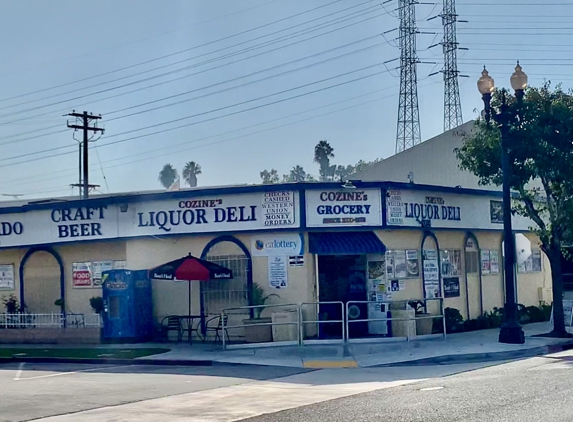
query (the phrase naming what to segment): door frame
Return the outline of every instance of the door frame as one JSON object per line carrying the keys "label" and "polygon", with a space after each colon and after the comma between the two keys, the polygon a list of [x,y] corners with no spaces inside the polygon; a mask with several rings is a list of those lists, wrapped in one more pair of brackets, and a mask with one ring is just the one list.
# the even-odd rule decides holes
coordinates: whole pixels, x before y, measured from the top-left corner
{"label": "door frame", "polygon": [[474,241],[476,245],[478,262],[478,267],[479,293],[480,315],[483,315],[484,310],[483,299],[483,283],[481,263],[481,249],[478,242],[477,237],[473,233],[468,231],[465,235],[462,248],[464,257],[464,276],[466,291],[466,307],[468,318],[470,320],[470,309],[469,290],[468,273],[466,265],[466,245],[469,239]]}
{"label": "door frame", "polygon": [[20,263],[19,270],[20,288],[19,286],[20,294],[20,303],[21,311],[25,310],[25,293],[24,289],[25,283],[25,279],[24,275],[25,265],[32,255],[38,252],[45,252],[51,255],[57,261],[60,273],[60,298],[64,299],[64,303],[61,308],[61,311],[64,316],[64,328],[66,325],[65,292],[65,277],[63,261],[60,255],[54,248],[41,246],[39,247],[30,248],[24,255]]}

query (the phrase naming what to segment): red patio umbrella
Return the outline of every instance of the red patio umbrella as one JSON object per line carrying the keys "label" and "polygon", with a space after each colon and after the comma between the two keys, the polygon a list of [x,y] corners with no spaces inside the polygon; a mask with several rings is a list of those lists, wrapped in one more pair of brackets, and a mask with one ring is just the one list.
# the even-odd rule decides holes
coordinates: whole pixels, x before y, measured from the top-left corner
{"label": "red patio umbrella", "polygon": [[171,261],[149,270],[149,277],[153,279],[179,281],[188,281],[189,298],[188,313],[191,317],[191,281],[207,281],[219,279],[233,279],[233,272],[229,269],[209,261],[193,257],[189,252],[188,256]]}

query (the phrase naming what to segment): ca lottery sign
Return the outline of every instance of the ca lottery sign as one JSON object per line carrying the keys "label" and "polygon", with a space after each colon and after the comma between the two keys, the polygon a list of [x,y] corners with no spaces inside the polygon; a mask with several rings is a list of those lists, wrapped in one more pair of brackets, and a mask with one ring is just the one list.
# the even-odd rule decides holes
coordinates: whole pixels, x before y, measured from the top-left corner
{"label": "ca lottery sign", "polygon": [[251,252],[253,256],[296,256],[304,254],[304,243],[302,234],[288,233],[290,234],[270,235],[256,235],[251,238]]}

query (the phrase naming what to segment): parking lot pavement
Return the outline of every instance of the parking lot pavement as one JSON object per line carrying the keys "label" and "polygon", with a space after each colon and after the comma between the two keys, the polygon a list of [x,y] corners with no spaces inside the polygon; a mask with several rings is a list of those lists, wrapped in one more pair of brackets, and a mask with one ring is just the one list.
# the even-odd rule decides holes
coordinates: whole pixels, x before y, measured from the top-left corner
{"label": "parking lot pavement", "polygon": [[85,410],[136,402],[151,399],[218,388],[283,377],[308,371],[302,369],[243,365],[237,366],[221,365],[203,367],[124,365],[125,366],[70,364],[24,364],[13,363],[0,365],[0,384],[2,388],[0,403],[0,422],[25,421],[55,415],[67,414]]}

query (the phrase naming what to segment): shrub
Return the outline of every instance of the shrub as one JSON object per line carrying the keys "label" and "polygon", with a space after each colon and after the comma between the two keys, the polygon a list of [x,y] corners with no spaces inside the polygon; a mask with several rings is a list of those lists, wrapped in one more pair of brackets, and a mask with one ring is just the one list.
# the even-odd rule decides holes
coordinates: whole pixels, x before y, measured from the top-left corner
{"label": "shrub", "polygon": [[463,322],[463,318],[459,310],[455,308],[447,307],[444,311],[446,327],[446,332],[449,333],[455,332],[459,332],[463,331],[462,326]]}

